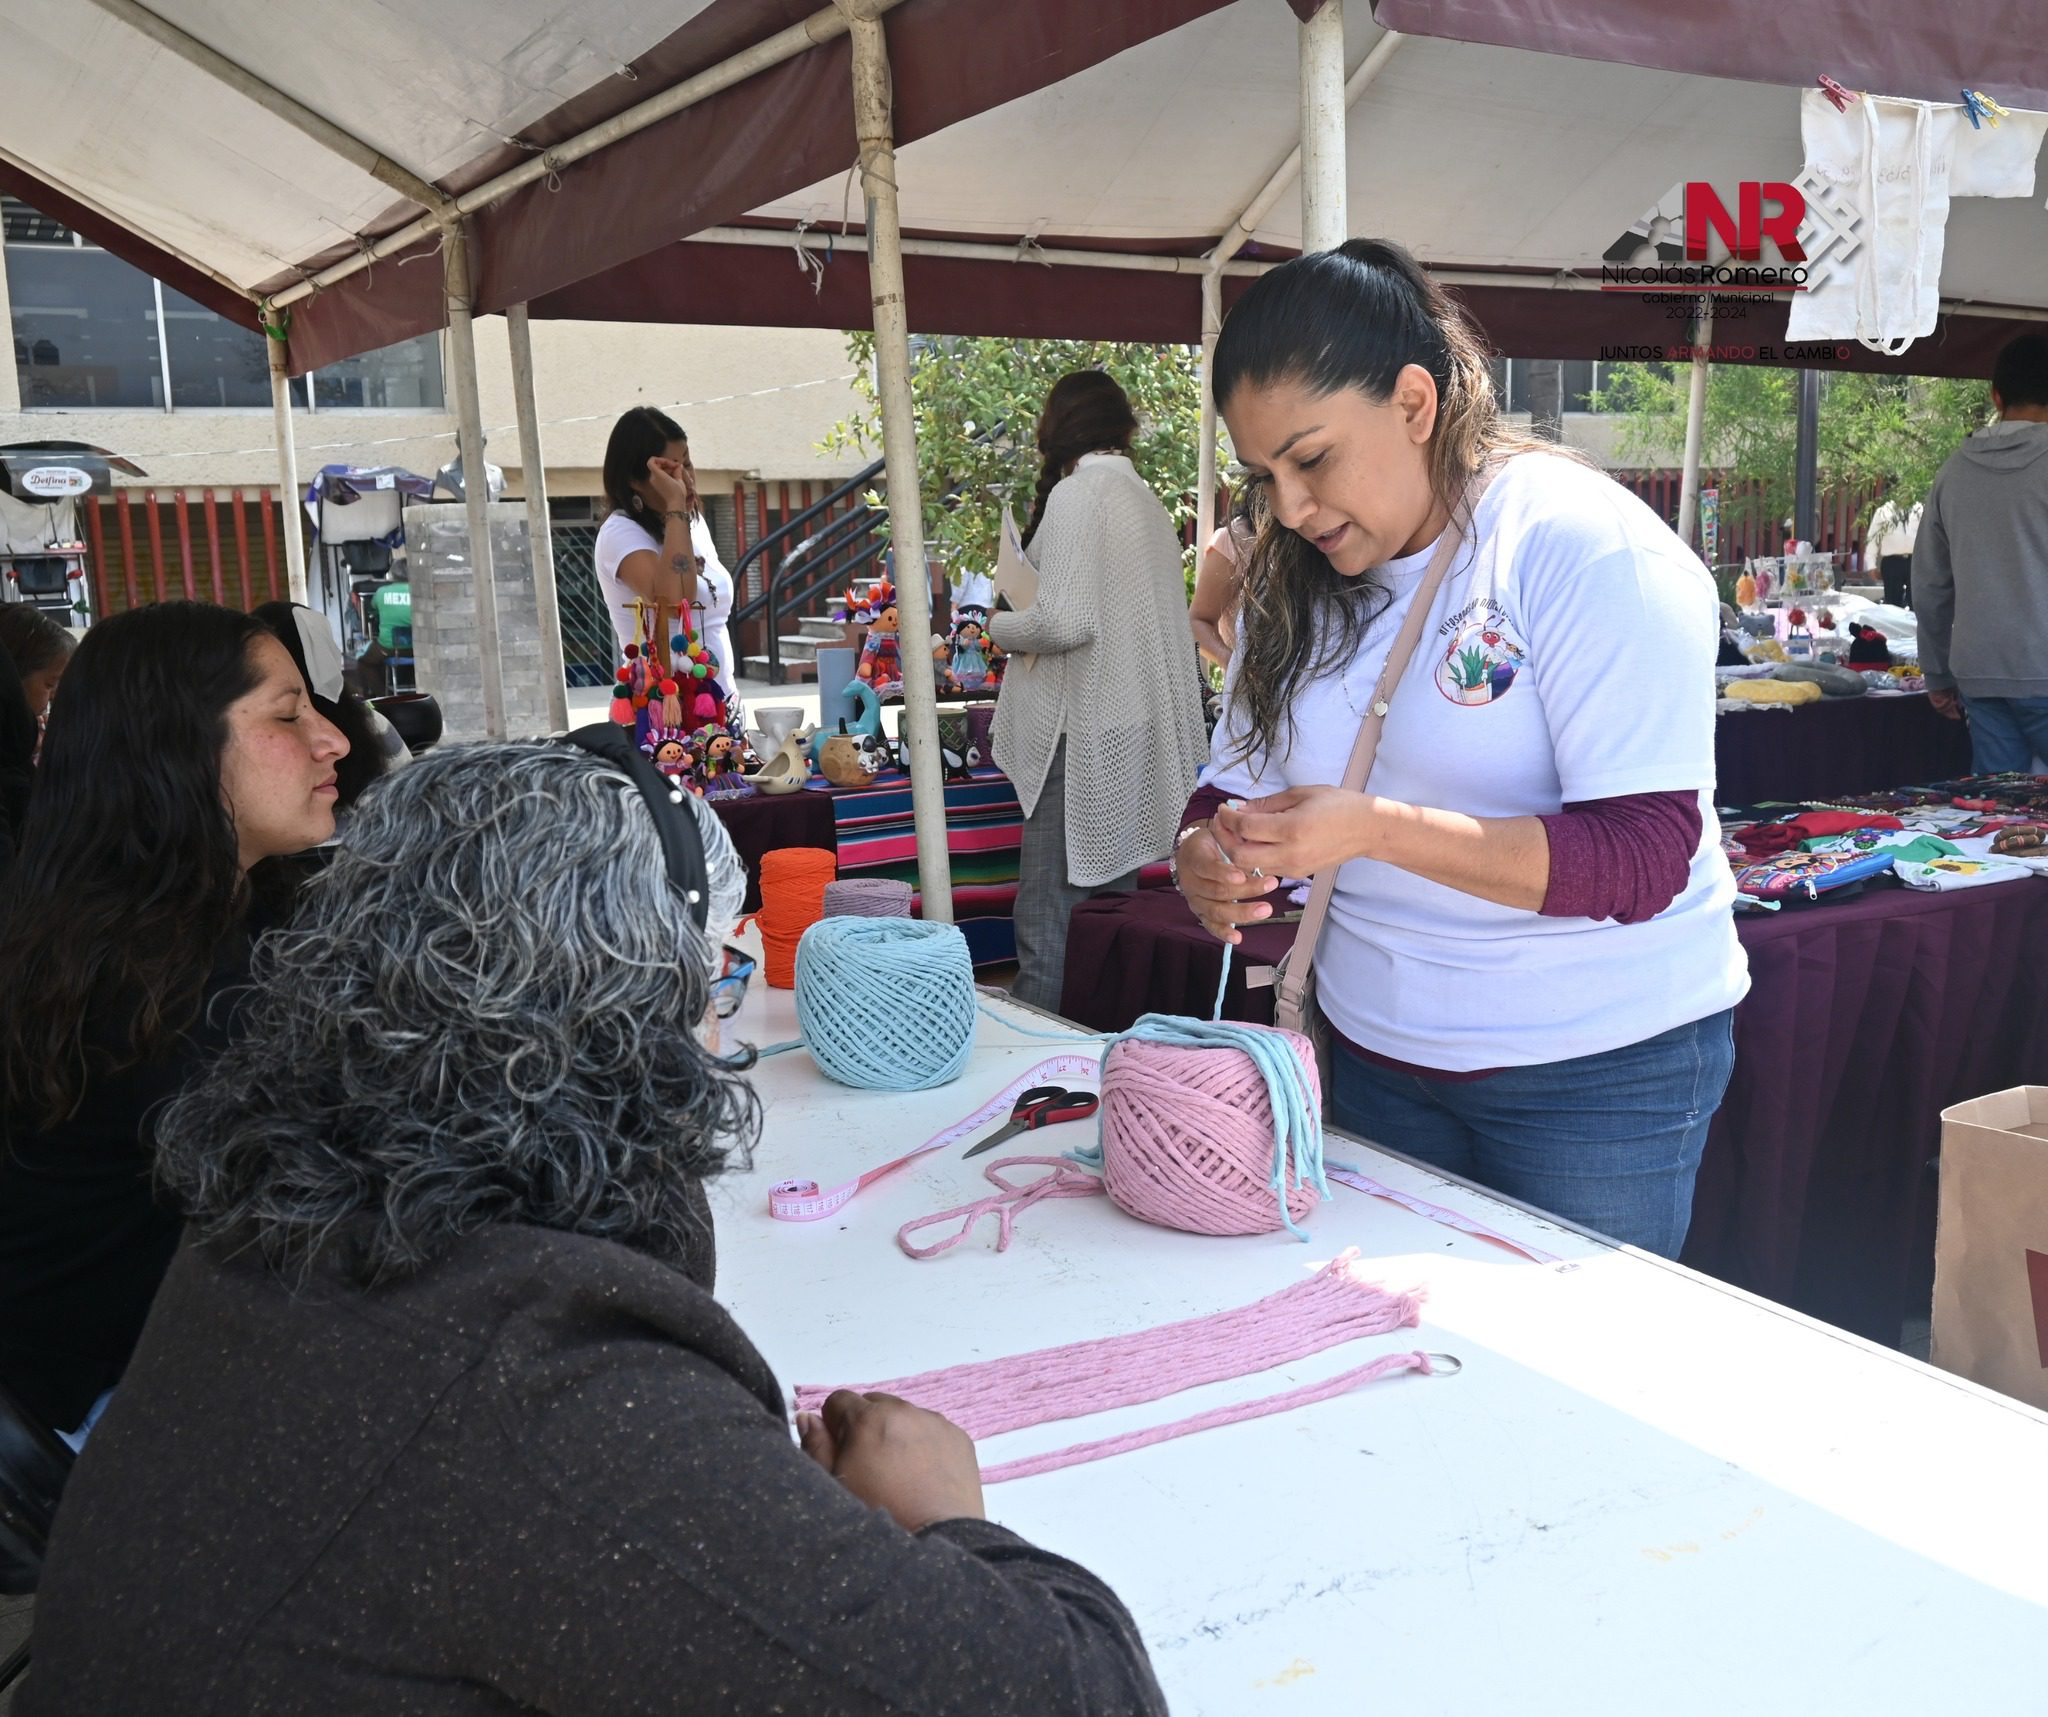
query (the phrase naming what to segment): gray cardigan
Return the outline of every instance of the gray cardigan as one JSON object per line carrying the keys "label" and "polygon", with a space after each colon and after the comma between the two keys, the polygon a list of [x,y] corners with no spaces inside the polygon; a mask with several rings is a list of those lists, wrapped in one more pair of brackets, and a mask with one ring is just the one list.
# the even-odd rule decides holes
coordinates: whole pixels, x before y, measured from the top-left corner
{"label": "gray cardigan", "polygon": [[417,1278],[363,1291],[330,1266],[294,1295],[261,1266],[188,1244],[173,1264],[127,1376],[72,1476],[37,1609],[34,1667],[17,1706],[21,1714],[412,1713],[973,1713],[978,1717],[1165,1711],[1132,1620],[1101,1581],[990,1523],[947,1521],[914,1537],[860,1503],[793,1446],[774,1375],[705,1284],[611,1242],[508,1225],[475,1234]]}

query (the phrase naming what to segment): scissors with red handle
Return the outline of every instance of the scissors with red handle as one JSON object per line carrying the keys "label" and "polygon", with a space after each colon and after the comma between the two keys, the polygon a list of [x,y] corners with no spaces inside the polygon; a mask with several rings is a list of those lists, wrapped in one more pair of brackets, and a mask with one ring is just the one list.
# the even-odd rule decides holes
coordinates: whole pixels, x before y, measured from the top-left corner
{"label": "scissors with red handle", "polygon": [[963,1160],[983,1153],[1025,1132],[1060,1123],[1083,1119],[1095,1114],[1100,1104],[1096,1093],[1055,1087],[1033,1087],[1022,1093],[1014,1105],[1010,1121],[964,1153]]}

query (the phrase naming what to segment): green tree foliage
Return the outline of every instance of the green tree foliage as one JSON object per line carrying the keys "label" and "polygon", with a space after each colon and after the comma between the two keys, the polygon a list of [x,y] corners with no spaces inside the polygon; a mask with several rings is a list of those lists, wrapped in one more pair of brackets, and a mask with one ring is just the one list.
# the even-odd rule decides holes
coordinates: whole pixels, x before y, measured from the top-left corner
{"label": "green tree foliage", "polygon": [[[1910,502],[1924,497],[1939,467],[1965,436],[1989,420],[1989,384],[1977,381],[1841,373],[1822,375],[1817,463],[1821,486],[1879,484]],[[1710,367],[1703,435],[1702,464],[1725,481],[1755,481],[1762,486],[1769,515],[1788,515],[1792,511],[1796,441],[1797,371],[1760,365],[1717,364]],[[1604,371],[1596,408],[1621,415],[1616,452],[1629,462],[1675,463],[1682,457],[1690,375],[1686,366],[1628,363]]]}
{"label": "green tree foliage", "polygon": [[[1029,512],[1041,463],[1034,444],[1037,418],[1053,383],[1071,370],[1107,369],[1129,394],[1140,423],[1133,461],[1182,528],[1193,518],[1199,442],[1199,352],[1191,347],[1102,342],[946,337],[913,342],[912,375],[927,541],[933,554],[955,573],[993,567],[1004,505],[1012,510],[1021,529]],[[825,448],[879,455],[883,438],[873,383],[873,334],[856,332],[846,337],[867,409],[831,430]]]}

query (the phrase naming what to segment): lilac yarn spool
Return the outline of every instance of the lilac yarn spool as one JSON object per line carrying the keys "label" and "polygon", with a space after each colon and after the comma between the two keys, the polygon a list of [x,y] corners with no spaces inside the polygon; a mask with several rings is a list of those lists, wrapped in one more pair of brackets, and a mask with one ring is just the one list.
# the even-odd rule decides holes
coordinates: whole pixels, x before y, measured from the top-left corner
{"label": "lilac yarn spool", "polygon": [[[1249,1054],[1235,1048],[1199,1047],[1126,1039],[1114,1043],[1105,1058],[1101,1084],[1101,1154],[1105,1187],[1113,1201],[1130,1215],[1158,1225],[1206,1235],[1256,1235],[1299,1224],[1319,1201],[1318,1189],[1300,1176],[1301,1159],[1291,1151],[1281,1165],[1288,1221],[1283,1222],[1276,1182],[1276,1117],[1267,1079]],[[1320,1114],[1321,1094],[1313,1046],[1305,1036],[1273,1028],[1266,1028],[1286,1043],[1299,1067],[1307,1114]]]}
{"label": "lilac yarn spool", "polygon": [[907,881],[873,878],[857,878],[832,882],[824,890],[823,915],[827,917],[848,916],[884,918],[909,918],[914,891]]}

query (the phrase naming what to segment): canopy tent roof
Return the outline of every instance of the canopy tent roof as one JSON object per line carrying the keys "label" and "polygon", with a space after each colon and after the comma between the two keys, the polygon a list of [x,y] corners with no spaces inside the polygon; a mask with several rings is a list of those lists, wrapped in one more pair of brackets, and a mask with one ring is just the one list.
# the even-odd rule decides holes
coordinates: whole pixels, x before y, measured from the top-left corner
{"label": "canopy tent roof", "polygon": [[[445,316],[432,236],[306,296],[303,283],[421,215],[393,186],[427,179],[426,196],[461,194],[524,162],[534,179],[473,214],[482,310],[530,301],[535,315],[864,327],[869,313],[844,36],[807,0],[446,0],[428,32],[372,0],[152,0],[149,10],[363,142],[370,165],[346,159],[144,34],[134,0],[0,0],[11,51],[0,67],[0,183],[246,325],[256,296],[295,296],[289,358],[295,371],[441,326]],[[1502,350],[1575,357],[1678,333],[1662,306],[1590,290],[1603,251],[1675,182],[1791,178],[1800,162],[1796,92],[1822,72],[1885,93],[1952,101],[1966,82],[2012,107],[2048,107],[2048,35],[2025,26],[2017,0],[1890,0],[1857,9],[1736,0],[1693,10],[1650,0],[1582,0],[1567,9],[1502,0],[1377,0],[1349,0],[1347,64],[1358,66],[1385,28],[1409,34],[1351,112],[1348,179],[1351,229],[1399,237],[1459,289]],[[1295,20],[1279,0],[904,0],[887,13],[905,231],[953,251],[907,258],[910,315],[919,330],[1193,340],[1199,328],[1199,262],[1293,148],[1299,117]],[[1958,201],[1949,222],[1943,327],[1895,361],[1856,353],[1870,367],[1980,374],[2026,312],[2048,312],[2048,219],[2036,198]],[[596,152],[564,163],[547,151],[810,20],[786,58]],[[1297,247],[1298,200],[1282,194],[1253,226],[1248,267]],[[801,225],[836,235],[824,267],[800,268],[789,232]],[[1752,306],[1740,340],[1780,340],[1784,311]],[[1105,266],[1040,266],[1045,253],[1105,251]]]}

